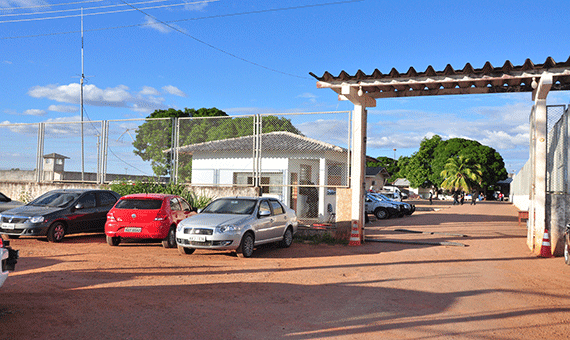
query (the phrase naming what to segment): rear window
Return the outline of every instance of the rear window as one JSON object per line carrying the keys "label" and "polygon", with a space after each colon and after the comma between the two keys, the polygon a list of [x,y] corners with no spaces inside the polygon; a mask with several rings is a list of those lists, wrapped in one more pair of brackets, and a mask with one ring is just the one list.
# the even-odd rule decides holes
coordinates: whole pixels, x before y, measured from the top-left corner
{"label": "rear window", "polygon": [[162,204],[162,200],[150,199],[122,199],[116,204],[115,208],[120,209],[130,209],[151,210],[156,210],[161,208]]}

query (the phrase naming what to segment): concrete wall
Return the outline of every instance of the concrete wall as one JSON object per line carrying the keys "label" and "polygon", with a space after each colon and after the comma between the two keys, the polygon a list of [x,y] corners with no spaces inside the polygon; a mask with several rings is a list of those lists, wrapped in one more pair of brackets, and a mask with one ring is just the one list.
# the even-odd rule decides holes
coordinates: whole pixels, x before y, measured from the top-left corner
{"label": "concrete wall", "polygon": [[[63,183],[40,183],[24,181],[16,182],[10,182],[0,181],[0,191],[12,199],[17,201],[28,202],[51,190],[62,189],[70,189],[83,188],[96,189],[98,188],[107,189],[106,185],[89,184],[75,183],[71,182]],[[199,196],[211,197],[213,198],[231,196],[257,196],[258,192],[257,188],[251,187],[200,187],[187,186],[189,190],[195,193]]]}
{"label": "concrete wall", "polygon": [[551,253],[556,256],[562,256],[564,249],[564,232],[567,221],[570,221],[570,213],[567,212],[570,207],[570,195],[566,194],[548,194],[546,198],[547,202],[546,207],[546,223],[550,228]]}
{"label": "concrete wall", "polygon": [[520,210],[525,211],[529,210],[530,203],[531,173],[531,164],[530,159],[517,174],[513,177],[513,181],[510,187],[509,200]]}
{"label": "concrete wall", "polygon": [[[32,182],[36,181],[36,174],[35,170],[0,170],[0,182],[24,182],[22,181]],[[82,176],[81,172],[66,171],[61,174],[45,171],[43,177],[44,181],[82,181]],[[119,180],[130,180],[134,181],[139,180],[154,180],[156,177],[116,174],[106,174],[105,180],[108,182]],[[83,175],[84,180],[90,182],[97,182],[97,173],[92,173],[84,172]],[[165,183],[170,179],[163,177],[159,179]]]}

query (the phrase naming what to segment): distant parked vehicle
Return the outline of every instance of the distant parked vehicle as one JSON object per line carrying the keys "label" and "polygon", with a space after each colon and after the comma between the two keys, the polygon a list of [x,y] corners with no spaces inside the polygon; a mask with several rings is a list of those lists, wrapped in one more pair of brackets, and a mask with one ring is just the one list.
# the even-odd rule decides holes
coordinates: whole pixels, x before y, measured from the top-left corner
{"label": "distant parked vehicle", "polygon": [[0,283],[0,287],[1,287],[9,275],[9,271],[15,271],[15,266],[19,257],[19,251],[12,249],[9,245],[9,240],[4,240],[0,238],[0,256],[1,260]]}
{"label": "distant parked vehicle", "polygon": [[15,201],[10,198],[2,193],[0,191],[0,212],[15,208],[24,204],[23,202]]}
{"label": "distant parked vehicle", "polygon": [[403,208],[395,202],[385,201],[381,200],[373,195],[372,193],[367,193],[365,200],[365,210],[366,214],[374,214],[377,219],[386,219],[392,216],[397,216],[403,214]]}
{"label": "distant parked vehicle", "polygon": [[401,202],[403,198],[400,192],[394,192],[382,191],[378,193],[381,194],[388,198],[389,198],[393,201],[396,201]]}
{"label": "distant parked vehicle", "polygon": [[235,250],[241,257],[251,257],[254,251],[255,246],[278,241],[281,247],[289,247],[293,241],[293,236],[297,230],[298,222],[295,212],[276,199],[263,197],[228,197],[214,200],[199,213],[184,220],[178,226],[176,236],[179,253],[184,254],[192,254],[196,249]]}
{"label": "distant parked vehicle", "polygon": [[414,204],[412,204],[405,202],[397,201],[390,198],[389,196],[382,193],[368,193],[371,195],[383,201],[385,201],[399,205],[402,207],[402,213],[406,215],[410,215],[414,212],[416,208]]}
{"label": "distant parked vehicle", "polygon": [[191,210],[190,205],[182,198],[176,195],[160,194],[130,194],[122,197],[109,212],[107,215],[107,221],[105,225],[105,231],[107,243],[112,246],[117,246],[123,238],[146,239],[160,239],[165,248],[171,248],[176,247],[176,228],[179,222],[196,213]]}
{"label": "distant parked vehicle", "polygon": [[107,213],[121,196],[117,193],[109,190],[83,189],[65,189],[49,191],[27,204],[22,206],[5,211],[0,214],[0,234],[4,234],[12,238],[17,238],[21,236],[46,236],[50,242],[60,242],[66,234],[89,232],[103,232]]}

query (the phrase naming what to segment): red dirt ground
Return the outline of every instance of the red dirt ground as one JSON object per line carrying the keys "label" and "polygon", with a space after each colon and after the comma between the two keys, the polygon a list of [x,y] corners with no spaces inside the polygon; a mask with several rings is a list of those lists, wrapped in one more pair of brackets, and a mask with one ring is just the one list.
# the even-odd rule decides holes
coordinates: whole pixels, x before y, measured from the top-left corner
{"label": "red dirt ground", "polygon": [[[422,208],[437,208],[433,211],[417,211],[413,216],[372,222],[366,227],[367,237],[383,240],[443,241],[460,243],[465,246],[442,246],[370,241],[356,247],[296,243],[288,250],[272,246],[256,250],[252,259],[237,258],[230,252],[197,251],[192,255],[182,256],[174,249],[165,249],[158,243],[124,242],[118,247],[107,246],[103,235],[81,235],[69,237],[59,244],[49,243],[44,239],[24,238],[11,241],[13,248],[20,250],[20,260],[0,291],[0,339],[352,339],[546,339],[567,338],[570,333],[570,269],[561,258],[543,259],[532,255],[526,245],[526,229],[517,226],[517,209],[507,202],[483,202],[476,205],[450,206],[448,202],[438,202],[432,207],[418,201]],[[398,228],[435,233],[429,234],[395,232]]]}

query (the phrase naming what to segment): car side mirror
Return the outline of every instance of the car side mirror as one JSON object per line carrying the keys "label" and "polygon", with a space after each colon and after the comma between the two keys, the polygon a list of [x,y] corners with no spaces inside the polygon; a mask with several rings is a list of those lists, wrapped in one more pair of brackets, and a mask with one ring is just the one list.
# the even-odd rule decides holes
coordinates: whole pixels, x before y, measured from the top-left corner
{"label": "car side mirror", "polygon": [[196,210],[198,211],[197,212],[198,214],[202,212],[203,209],[201,208]]}
{"label": "car side mirror", "polygon": [[81,203],[79,203],[75,205],[74,208],[75,210],[79,210],[84,208],[83,204]]}
{"label": "car side mirror", "polygon": [[270,211],[264,210],[265,211],[260,211],[259,214],[260,217],[263,217],[270,216],[271,212]]}

